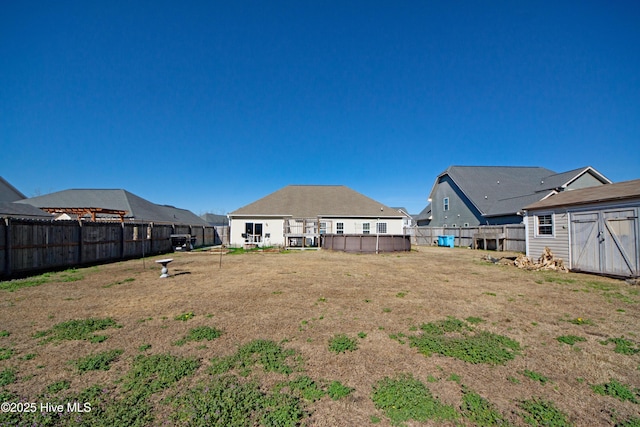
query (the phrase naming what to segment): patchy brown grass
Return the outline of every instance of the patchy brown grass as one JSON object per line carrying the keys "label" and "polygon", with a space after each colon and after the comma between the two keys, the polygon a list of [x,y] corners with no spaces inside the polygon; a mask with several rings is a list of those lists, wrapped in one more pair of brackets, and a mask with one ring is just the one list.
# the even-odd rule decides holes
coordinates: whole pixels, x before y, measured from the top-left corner
{"label": "patchy brown grass", "polygon": [[[9,336],[0,336],[0,348],[12,348],[13,356],[0,362],[0,370],[14,367],[18,380],[0,389],[37,403],[48,385],[63,380],[70,382],[69,394],[95,384],[114,387],[130,368],[142,345],[151,344],[146,354],[166,353],[199,358],[203,364],[194,375],[178,383],[174,388],[190,387],[206,377],[211,358],[232,355],[240,346],[258,338],[272,340],[301,354],[304,374],[316,380],[337,380],[356,391],[341,400],[323,399],[306,405],[311,414],[305,421],[308,425],[347,426],[371,424],[372,416],[382,419],[377,425],[391,425],[383,413],[375,408],[370,396],[376,381],[407,372],[424,382],[443,403],[460,407],[463,385],[489,400],[514,425],[524,425],[517,403],[535,397],[553,402],[576,425],[613,425],[615,421],[640,417],[640,405],[593,393],[591,386],[613,380],[640,387],[640,356],[615,353],[613,344],[603,345],[599,341],[623,336],[636,343],[640,342],[640,299],[638,288],[617,280],[582,274],[522,271],[518,268],[481,261],[482,251],[429,247],[423,247],[406,254],[362,255],[326,252],[256,253],[223,256],[221,269],[218,254],[199,252],[171,254],[175,261],[169,265],[170,278],[159,280],[160,268],[152,259],[131,261],[83,269],[81,281],[53,282],[12,292],[0,291],[0,330],[8,330]],[[393,334],[416,335],[421,324],[451,317],[462,319],[476,317],[485,320],[475,328],[511,337],[522,345],[521,355],[503,365],[473,364],[449,357],[421,355],[418,350],[389,337]],[[65,320],[110,317],[123,327],[99,332],[109,336],[105,342],[63,341],[41,344],[33,335]],[[69,361],[111,349],[125,350],[110,370],[79,374]],[[215,340],[172,345],[197,326],[211,326],[225,332]],[[357,350],[338,353],[329,350],[329,340],[339,333],[358,340]],[[160,399],[172,393],[173,389],[153,399],[157,426],[168,420],[172,408]],[[570,345],[558,342],[557,337],[566,335],[582,336],[587,340]],[[550,380],[544,384],[522,375],[525,370],[537,372]],[[268,373],[259,378],[266,388],[275,381]],[[174,318],[190,312],[194,317],[183,322]]]}

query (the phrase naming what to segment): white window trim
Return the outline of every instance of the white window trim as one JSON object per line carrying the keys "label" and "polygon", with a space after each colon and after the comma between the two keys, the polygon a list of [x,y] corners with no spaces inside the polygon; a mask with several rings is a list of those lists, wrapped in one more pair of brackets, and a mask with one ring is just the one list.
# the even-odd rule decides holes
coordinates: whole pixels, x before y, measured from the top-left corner
{"label": "white window trim", "polygon": [[[553,212],[545,212],[534,215],[534,236],[537,238],[555,238],[555,217]],[[550,223],[551,230],[551,234],[540,234],[539,231],[540,229],[539,218],[545,216],[551,216],[551,225]],[[545,224],[542,226],[550,226]]]}
{"label": "white window trim", "polygon": [[443,211],[449,211],[450,209],[450,201],[449,197],[445,197],[444,199],[443,197]]}

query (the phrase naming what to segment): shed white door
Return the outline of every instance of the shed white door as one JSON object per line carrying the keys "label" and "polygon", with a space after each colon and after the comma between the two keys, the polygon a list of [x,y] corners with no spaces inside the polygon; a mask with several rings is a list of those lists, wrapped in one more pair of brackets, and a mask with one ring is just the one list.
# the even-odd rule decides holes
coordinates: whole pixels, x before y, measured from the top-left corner
{"label": "shed white door", "polygon": [[586,271],[601,272],[600,253],[600,249],[599,216],[597,212],[590,212],[588,213],[573,213],[571,216],[571,255],[572,259],[571,266],[572,269]]}
{"label": "shed white door", "polygon": [[640,272],[640,266],[638,242],[638,220],[636,208],[591,212],[571,213],[571,242],[572,269],[607,274],[625,276],[638,276]]}
{"label": "shed white door", "polygon": [[604,241],[603,243],[605,255],[604,260],[604,271],[611,274],[628,276],[629,275],[638,275],[638,254],[637,217],[634,209],[604,212],[603,225]]}

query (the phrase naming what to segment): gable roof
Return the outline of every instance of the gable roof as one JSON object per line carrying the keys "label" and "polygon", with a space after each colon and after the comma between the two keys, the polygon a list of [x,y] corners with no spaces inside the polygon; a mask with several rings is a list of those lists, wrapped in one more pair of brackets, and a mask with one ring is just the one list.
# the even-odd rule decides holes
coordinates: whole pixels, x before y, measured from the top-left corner
{"label": "gable roof", "polygon": [[358,217],[401,218],[402,216],[397,210],[384,205],[345,186],[339,185],[289,185],[233,212],[228,216],[269,216],[307,218],[322,216]]}
{"label": "gable roof", "polygon": [[70,189],[15,202],[28,204],[41,208],[99,208],[113,210],[126,211],[124,218],[145,221],[199,225],[206,225],[206,222],[188,210],[178,208],[171,206],[155,204],[146,200],[123,189]]}
{"label": "gable roof", "polygon": [[0,202],[12,202],[27,198],[26,196],[14,187],[7,181],[4,178],[0,177]]}
{"label": "gable roof", "polygon": [[532,210],[563,206],[588,204],[602,202],[621,201],[631,199],[640,199],[640,179],[611,184],[604,186],[599,186],[567,191],[556,194],[531,204],[525,207],[526,210]]}
{"label": "gable roof", "polygon": [[448,175],[451,179],[483,216],[489,217],[516,214],[525,206],[562,190],[572,182],[586,173],[590,173],[604,183],[611,183],[609,180],[590,166],[559,173],[540,167],[490,166],[451,166],[438,176],[431,191],[432,195],[440,179]]}
{"label": "gable roof", "polygon": [[432,211],[431,204],[430,202],[417,216],[414,216],[414,220],[417,221],[421,221],[430,220],[432,215]]}

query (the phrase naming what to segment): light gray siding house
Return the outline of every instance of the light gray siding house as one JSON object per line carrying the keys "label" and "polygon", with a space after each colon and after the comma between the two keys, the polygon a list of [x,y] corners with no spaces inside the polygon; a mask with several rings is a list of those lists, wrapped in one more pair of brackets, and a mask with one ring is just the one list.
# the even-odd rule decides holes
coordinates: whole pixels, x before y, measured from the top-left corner
{"label": "light gray siding house", "polygon": [[564,192],[553,195],[525,207],[526,249],[527,256],[535,259],[539,258],[545,247],[549,247],[555,256],[564,260],[570,270],[626,277],[640,277],[640,225],[638,220],[640,212],[640,180],[633,180],[619,183]]}
{"label": "light gray siding house", "polygon": [[522,224],[523,208],[552,194],[567,190],[582,188],[612,183],[606,177],[591,167],[585,167],[562,173],[539,167],[479,166],[451,166],[437,177],[429,196],[429,204],[417,218],[417,224],[438,227],[462,227],[484,225]]}
{"label": "light gray siding house", "polygon": [[289,185],[229,214],[230,226],[230,244],[239,246],[248,245],[296,247],[319,247],[322,234],[380,234],[403,235],[403,225],[406,215],[395,209],[382,204],[342,185]]}

